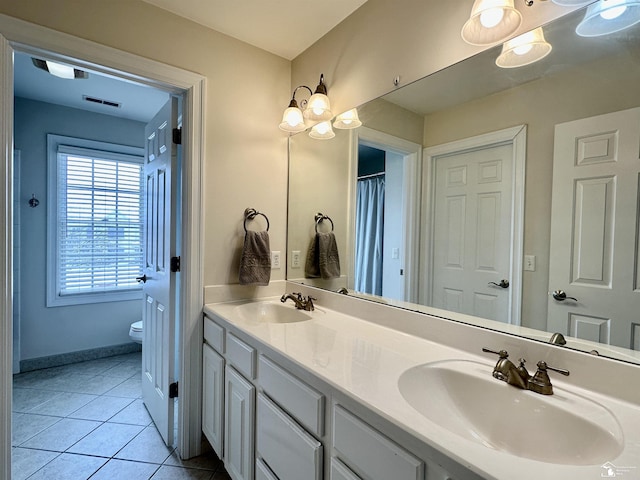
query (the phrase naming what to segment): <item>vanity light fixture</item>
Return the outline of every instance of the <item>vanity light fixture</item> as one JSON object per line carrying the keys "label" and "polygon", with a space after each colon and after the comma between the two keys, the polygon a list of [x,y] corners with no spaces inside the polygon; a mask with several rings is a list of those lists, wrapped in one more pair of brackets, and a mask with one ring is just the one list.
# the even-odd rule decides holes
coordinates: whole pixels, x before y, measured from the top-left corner
{"label": "vanity light fixture", "polygon": [[84,79],[88,78],[88,72],[74,68],[74,67],[47,60],[37,59],[32,57],[32,62],[34,66],[51,74],[57,77],[65,79]]}
{"label": "vanity light fixture", "polygon": [[[306,130],[305,119],[318,122],[330,120],[333,115],[330,109],[330,102],[328,97],[323,75],[321,74],[319,83],[314,93],[308,86],[304,85],[299,86],[294,89],[290,103],[283,115],[283,119],[279,126],[281,130],[291,133],[297,133]],[[308,100],[302,100],[299,107],[295,97],[299,89],[305,89],[309,91],[310,97]]]}
{"label": "vanity light fixture", "polygon": [[469,44],[482,46],[495,44],[503,41],[508,38],[517,31],[522,22],[522,16],[518,10],[514,7],[514,0],[475,0],[471,12],[470,17],[464,25],[461,32],[462,38]]}
{"label": "vanity light fixture", "polygon": [[552,51],[552,46],[545,40],[542,28],[539,27],[531,31],[527,32],[512,39],[503,44],[502,51],[496,60],[496,65],[502,68],[515,68],[531,64],[540,60],[548,55]]}
{"label": "vanity light fixture", "polygon": [[610,34],[626,29],[640,22],[640,0],[601,0],[596,3],[588,7],[584,18],[576,28],[576,33],[581,36],[586,37],[592,37]]}
{"label": "vanity light fixture", "polygon": [[[278,127],[282,130],[291,133],[297,133],[305,130],[308,127],[305,125],[302,111],[299,107],[295,97],[297,91],[302,88],[306,88],[310,93],[312,93],[310,88],[305,86],[298,86],[294,91],[290,102],[287,108],[284,112],[282,121]],[[303,106],[306,105],[306,100],[304,100]]]}
{"label": "vanity light fixture", "polygon": [[323,75],[321,74],[319,83],[315,91],[308,101],[307,108],[303,111],[304,118],[314,121],[325,121],[330,120],[333,116],[330,107],[330,102],[328,97]]}
{"label": "vanity light fixture", "polygon": [[358,127],[362,125],[362,123],[359,119],[357,109],[353,108],[354,109],[349,110],[338,115],[333,123],[333,127],[340,129],[353,129]]}
{"label": "vanity light fixture", "polygon": [[583,6],[593,2],[593,0],[552,0],[552,2],[558,5],[563,6],[572,7]]}
{"label": "vanity light fixture", "polygon": [[323,121],[313,126],[309,134],[310,137],[316,139],[330,139],[335,137],[335,133],[333,131],[330,121]]}

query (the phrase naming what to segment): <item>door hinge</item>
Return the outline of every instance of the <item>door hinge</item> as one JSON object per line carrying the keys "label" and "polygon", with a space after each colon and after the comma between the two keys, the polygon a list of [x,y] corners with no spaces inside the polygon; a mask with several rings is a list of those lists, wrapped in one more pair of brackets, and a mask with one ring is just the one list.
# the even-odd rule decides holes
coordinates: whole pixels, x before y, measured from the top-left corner
{"label": "door hinge", "polygon": [[179,128],[174,128],[172,131],[172,139],[173,143],[177,145],[181,145],[182,143],[182,129],[181,127]]}
{"label": "door hinge", "polygon": [[169,398],[177,398],[178,396],[178,382],[173,382],[175,383],[171,383],[169,387]]}
{"label": "door hinge", "polygon": [[175,257],[171,257],[170,264],[170,268],[171,272],[180,272],[180,256],[173,256]]}

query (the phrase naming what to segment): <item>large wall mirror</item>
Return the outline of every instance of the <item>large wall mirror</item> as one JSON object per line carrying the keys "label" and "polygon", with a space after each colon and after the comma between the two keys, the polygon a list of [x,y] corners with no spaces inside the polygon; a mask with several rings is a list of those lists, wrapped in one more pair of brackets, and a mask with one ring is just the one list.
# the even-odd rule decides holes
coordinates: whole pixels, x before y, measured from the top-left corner
{"label": "large wall mirror", "polygon": [[[542,27],[552,51],[543,60],[518,68],[500,68],[495,64],[502,47],[496,47],[358,107],[363,126],[353,130],[338,130],[331,140],[314,140],[304,132],[290,137],[290,162],[287,279],[372,300],[546,341],[557,331],[565,336],[568,347],[640,364],[640,119],[640,24],[602,37],[580,37],[574,32],[586,13],[580,9]],[[337,248],[341,265],[325,269],[307,268],[322,248],[325,261]]]}

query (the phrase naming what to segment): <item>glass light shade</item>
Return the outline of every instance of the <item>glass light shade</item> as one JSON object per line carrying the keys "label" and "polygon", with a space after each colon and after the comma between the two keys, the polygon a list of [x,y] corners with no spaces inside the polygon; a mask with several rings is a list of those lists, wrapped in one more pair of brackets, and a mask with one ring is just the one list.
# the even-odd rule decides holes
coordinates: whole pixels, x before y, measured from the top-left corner
{"label": "glass light shade", "polygon": [[496,65],[502,68],[516,68],[536,62],[547,56],[552,51],[552,46],[545,40],[543,31],[540,27],[514,38],[503,44],[502,51],[496,60]]}
{"label": "glass light shade", "polygon": [[295,133],[303,131],[307,128],[304,122],[302,111],[296,107],[288,107],[284,112],[282,121],[279,126],[280,129],[287,132]]}
{"label": "glass light shade", "polygon": [[309,136],[315,139],[330,139],[335,137],[335,133],[334,133],[330,121],[325,121],[317,124],[313,127],[309,133]]}
{"label": "glass light shade", "polygon": [[309,99],[305,110],[304,111],[304,117],[310,120],[317,121],[323,121],[330,120],[333,116],[333,115],[330,109],[330,101],[326,94],[319,93],[314,93]]}
{"label": "glass light shade", "polygon": [[552,0],[552,2],[558,5],[563,6],[571,7],[578,6],[583,6],[593,2],[593,0]]}
{"label": "glass light shade", "polygon": [[474,45],[491,45],[503,41],[514,33],[519,27],[522,21],[522,17],[520,13],[514,6],[514,0],[476,0],[473,5],[470,17],[464,25],[461,32],[462,38],[468,43]]}
{"label": "glass light shade", "polygon": [[640,0],[600,0],[600,1],[588,7],[584,18],[576,28],[576,33],[581,36],[586,37],[592,37],[610,34],[626,29],[640,22]]}
{"label": "glass light shade", "polygon": [[358,116],[357,109],[355,108],[338,115],[332,126],[339,129],[351,129],[356,128],[362,125],[361,121],[360,121]]}
{"label": "glass light shade", "polygon": [[74,68],[70,66],[64,65],[54,62],[50,61],[46,61],[47,67],[49,73],[57,77],[67,79],[74,79],[75,75]]}

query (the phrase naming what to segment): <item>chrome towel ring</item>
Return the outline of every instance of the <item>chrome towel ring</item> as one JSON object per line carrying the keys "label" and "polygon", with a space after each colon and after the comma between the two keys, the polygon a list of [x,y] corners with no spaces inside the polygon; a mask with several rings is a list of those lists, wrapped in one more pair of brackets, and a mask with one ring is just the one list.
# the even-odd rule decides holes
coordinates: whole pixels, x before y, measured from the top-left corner
{"label": "chrome towel ring", "polygon": [[266,231],[269,231],[270,223],[269,225],[269,220],[268,218],[264,213],[260,212],[253,208],[246,208],[244,213],[245,217],[244,222],[244,226],[245,234],[247,231],[247,221],[255,219],[255,217],[259,215],[263,217],[266,221]]}
{"label": "chrome towel ring", "polygon": [[331,232],[335,231],[334,230],[334,224],[331,218],[321,213],[317,213],[315,216],[315,232],[318,233],[318,228],[319,224],[323,222],[324,220],[328,220],[331,224]]}

